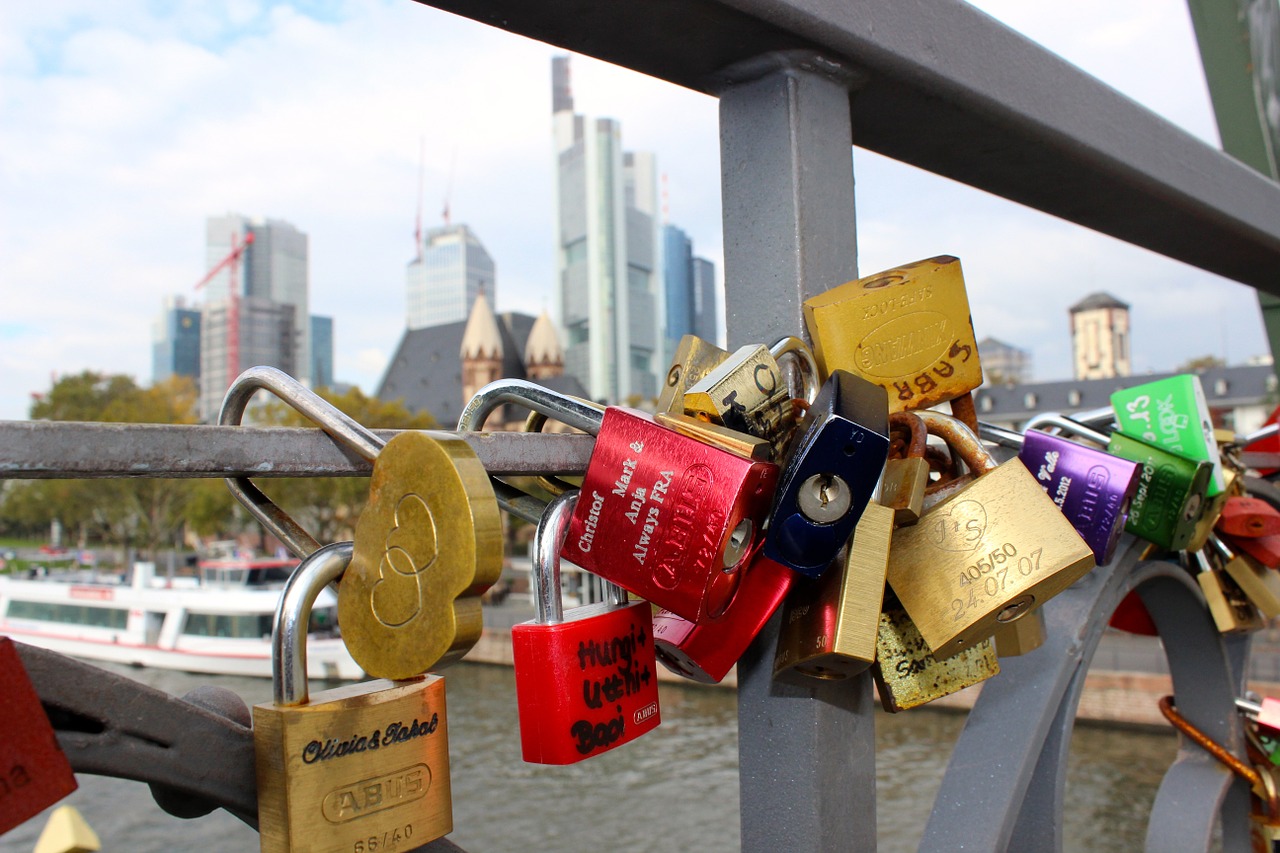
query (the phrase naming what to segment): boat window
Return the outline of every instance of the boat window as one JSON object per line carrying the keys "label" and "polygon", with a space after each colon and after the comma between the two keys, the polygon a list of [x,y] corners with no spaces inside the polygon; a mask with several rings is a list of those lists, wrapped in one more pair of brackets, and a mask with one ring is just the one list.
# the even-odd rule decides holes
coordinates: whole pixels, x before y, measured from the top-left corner
{"label": "boat window", "polygon": [[266,586],[287,581],[292,573],[293,565],[283,567],[262,567],[249,569],[247,583],[250,586]]}
{"label": "boat window", "polygon": [[71,624],[119,630],[123,630],[127,627],[128,611],[124,609],[15,600],[11,600],[7,614],[9,619],[24,619]]}
{"label": "boat window", "polygon": [[311,615],[308,633],[314,636],[337,636],[337,630],[336,607],[314,608]]}
{"label": "boat window", "polygon": [[189,613],[183,631],[185,635],[198,636],[258,639],[271,636],[273,617],[268,614],[211,614]]}

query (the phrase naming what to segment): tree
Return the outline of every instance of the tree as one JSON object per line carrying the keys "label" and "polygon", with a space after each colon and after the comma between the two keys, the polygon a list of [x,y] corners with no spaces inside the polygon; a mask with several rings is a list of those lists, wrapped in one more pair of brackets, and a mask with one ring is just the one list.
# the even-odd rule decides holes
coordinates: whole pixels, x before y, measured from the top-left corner
{"label": "tree", "polygon": [[[363,477],[339,478],[293,478],[261,480],[256,484],[272,499],[288,512],[319,542],[327,543],[351,538],[356,521],[368,497],[369,481]],[[328,402],[369,429],[435,429],[438,422],[427,412],[412,413],[399,401],[387,402],[367,395],[353,387],[340,394],[321,388],[317,393]],[[263,425],[315,427],[314,423],[285,403],[273,402],[264,408],[254,421]]]}
{"label": "tree", "polygon": [[1190,359],[1176,368],[1176,372],[1181,373],[1200,373],[1207,369],[1226,366],[1225,360],[1216,356],[1209,354]]}
{"label": "tree", "polygon": [[[0,510],[3,517],[26,527],[45,527],[57,517],[68,530],[77,529],[82,541],[95,537],[126,548],[134,546],[153,558],[161,547],[168,545],[185,523],[194,499],[199,496],[205,523],[231,518],[232,500],[220,483],[216,484],[225,497],[219,502],[208,485],[189,480],[141,478],[70,481],[32,481],[8,490]],[[131,377],[86,371],[60,379],[31,406],[31,417],[35,420],[187,424],[197,423],[197,390],[192,379],[174,376],[143,389]]]}

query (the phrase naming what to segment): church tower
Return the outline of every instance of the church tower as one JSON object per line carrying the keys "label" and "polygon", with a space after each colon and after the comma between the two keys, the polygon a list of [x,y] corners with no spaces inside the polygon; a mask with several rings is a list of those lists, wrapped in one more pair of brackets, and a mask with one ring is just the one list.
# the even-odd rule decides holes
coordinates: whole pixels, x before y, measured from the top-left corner
{"label": "church tower", "polygon": [[460,348],[463,400],[464,406],[482,386],[502,377],[504,351],[498,322],[482,288],[476,297],[464,331]]}
{"label": "church tower", "polygon": [[1070,308],[1074,377],[1079,380],[1122,377],[1131,375],[1130,348],[1129,306],[1109,294],[1098,292],[1088,296]]}
{"label": "church tower", "polygon": [[533,325],[528,338],[524,355],[524,361],[528,380],[539,381],[564,375],[564,353],[553,323],[545,308]]}

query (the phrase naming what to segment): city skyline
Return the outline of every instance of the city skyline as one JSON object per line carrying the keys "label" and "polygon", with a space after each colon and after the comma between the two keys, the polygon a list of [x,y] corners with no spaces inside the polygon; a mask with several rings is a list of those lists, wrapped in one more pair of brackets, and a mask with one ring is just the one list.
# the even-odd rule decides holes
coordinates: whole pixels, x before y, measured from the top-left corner
{"label": "city skyline", "polygon": [[[14,9],[0,54],[0,142],[10,156],[0,166],[1,279],[16,299],[0,321],[0,418],[26,418],[32,393],[47,390],[51,377],[91,369],[146,378],[152,354],[144,341],[164,295],[185,292],[205,271],[198,223],[210,210],[269,210],[312,236],[312,311],[337,318],[336,380],[372,389],[384,370],[404,317],[404,264],[412,252],[421,138],[426,135],[426,199],[448,199],[454,214],[479,232],[504,274],[495,310],[536,314],[551,306],[554,265],[549,199],[555,174],[547,151],[547,67],[556,50],[414,4],[337,3],[322,10],[292,5],[184,10],[161,14],[143,5],[103,9],[92,4]],[[1092,291],[1105,290],[1133,306],[1131,349],[1135,375],[1210,353],[1236,363],[1266,351],[1252,290],[855,148],[861,275],[944,252],[964,260],[976,332],[1032,351],[1038,380],[1071,375],[1066,309]],[[1092,0],[1066,7],[986,0],[977,5],[1213,145],[1217,138],[1185,8],[1143,0],[1119,8]],[[626,148],[656,152],[669,179],[671,220],[689,232],[701,256],[722,267],[715,100],[574,55],[574,98],[582,113],[614,118],[626,128]],[[1034,286],[1035,312],[1025,310],[1029,284]]]}

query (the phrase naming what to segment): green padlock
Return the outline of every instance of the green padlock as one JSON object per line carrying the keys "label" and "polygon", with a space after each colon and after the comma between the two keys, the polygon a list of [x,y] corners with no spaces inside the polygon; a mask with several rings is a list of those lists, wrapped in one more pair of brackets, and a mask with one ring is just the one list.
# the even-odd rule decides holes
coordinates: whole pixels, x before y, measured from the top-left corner
{"label": "green padlock", "polygon": [[1214,498],[1225,490],[1226,485],[1221,459],[1207,402],[1198,375],[1182,374],[1120,390],[1111,395],[1119,432],[1130,437],[1137,438],[1194,459],[1210,462],[1212,469],[1207,497]]}

